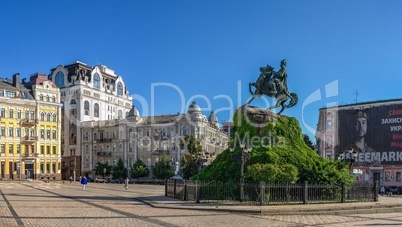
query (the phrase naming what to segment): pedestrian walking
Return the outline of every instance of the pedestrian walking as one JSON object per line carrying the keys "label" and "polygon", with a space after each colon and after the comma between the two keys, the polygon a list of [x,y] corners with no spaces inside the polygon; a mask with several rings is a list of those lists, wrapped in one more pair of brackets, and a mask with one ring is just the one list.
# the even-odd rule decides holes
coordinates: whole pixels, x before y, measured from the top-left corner
{"label": "pedestrian walking", "polygon": [[72,179],[73,179],[71,175],[69,179],[70,181],[70,185],[72,183]]}
{"label": "pedestrian walking", "polygon": [[125,180],[125,185],[124,186],[126,191],[128,189],[129,179],[127,176]]}
{"label": "pedestrian walking", "polygon": [[84,191],[86,188],[86,186],[88,182],[86,177],[85,176],[81,178],[81,182],[80,182],[82,185]]}

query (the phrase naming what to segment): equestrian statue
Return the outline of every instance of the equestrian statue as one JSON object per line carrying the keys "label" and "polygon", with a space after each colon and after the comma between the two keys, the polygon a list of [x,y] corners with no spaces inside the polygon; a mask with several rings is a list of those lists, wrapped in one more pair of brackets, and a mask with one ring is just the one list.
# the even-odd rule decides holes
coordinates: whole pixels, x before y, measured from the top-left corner
{"label": "equestrian statue", "polygon": [[[256,82],[249,82],[249,91],[252,96],[246,105],[248,105],[257,97],[261,97],[263,94],[276,99],[276,104],[268,108],[271,110],[280,106],[282,107],[278,114],[281,114],[284,110],[284,109],[292,107],[297,104],[298,100],[298,95],[295,93],[289,93],[287,86],[287,82],[286,59],[281,61],[281,62],[279,71],[275,72],[273,67],[269,65],[264,67],[260,67],[260,73],[259,77]],[[255,88],[254,93],[252,90],[252,86],[256,87]],[[290,100],[289,104],[286,104],[286,102],[289,98]]]}

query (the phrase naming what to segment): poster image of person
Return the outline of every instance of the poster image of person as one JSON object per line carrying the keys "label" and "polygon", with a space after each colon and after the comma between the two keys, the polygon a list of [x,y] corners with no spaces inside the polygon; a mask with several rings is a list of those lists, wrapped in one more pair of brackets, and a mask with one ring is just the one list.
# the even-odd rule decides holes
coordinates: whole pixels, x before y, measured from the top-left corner
{"label": "poster image of person", "polygon": [[365,138],[367,134],[368,126],[367,128],[368,119],[367,114],[362,110],[358,110],[353,116],[353,118],[351,122],[351,128],[353,137],[352,139],[352,143],[350,144],[346,147],[341,150],[341,153],[345,153],[344,152],[349,150],[353,150],[359,153],[374,152],[376,151],[368,145],[365,140]]}

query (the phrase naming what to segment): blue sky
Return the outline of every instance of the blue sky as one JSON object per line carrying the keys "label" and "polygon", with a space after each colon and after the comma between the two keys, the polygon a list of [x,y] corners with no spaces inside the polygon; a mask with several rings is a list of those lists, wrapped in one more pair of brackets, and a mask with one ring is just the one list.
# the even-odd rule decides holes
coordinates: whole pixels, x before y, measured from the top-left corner
{"label": "blue sky", "polygon": [[[66,65],[78,60],[90,65],[103,64],[115,70],[116,74],[123,77],[129,91],[136,99],[135,103],[143,115],[180,113],[193,99],[204,109],[204,114],[209,115],[211,109],[215,110],[221,123],[230,120],[230,100],[235,107],[243,104],[249,98],[248,83],[257,79],[260,67],[269,64],[278,70],[281,59],[287,58],[288,82],[289,91],[299,94],[299,103],[282,114],[297,117],[304,132],[312,137],[318,121],[319,109],[333,103],[348,104],[356,102],[354,93],[358,90],[357,102],[401,98],[400,85],[402,81],[402,2],[394,0],[386,1],[323,1],[315,0],[293,1],[253,1],[219,0],[107,1],[45,1],[0,1],[0,76],[9,78],[17,72],[26,77],[35,72],[50,73],[50,69],[60,64]],[[252,102],[254,106],[267,107],[261,98]],[[271,105],[274,100],[268,99]]]}

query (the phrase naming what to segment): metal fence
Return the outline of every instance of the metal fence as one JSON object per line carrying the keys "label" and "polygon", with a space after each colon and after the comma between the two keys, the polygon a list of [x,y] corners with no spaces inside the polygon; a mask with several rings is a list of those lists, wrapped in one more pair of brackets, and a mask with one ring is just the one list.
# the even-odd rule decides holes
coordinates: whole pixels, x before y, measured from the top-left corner
{"label": "metal fence", "polygon": [[374,201],[378,201],[378,183],[356,183],[348,185],[344,184],[333,185],[325,184],[310,184],[307,182],[292,184],[276,184],[260,182],[261,183],[245,183],[243,186],[243,196],[240,195],[242,186],[238,183],[207,182],[175,180],[166,180],[165,185],[165,195],[182,200],[206,203],[237,203],[242,196],[242,202],[254,205],[293,204],[322,203],[366,202]]}

